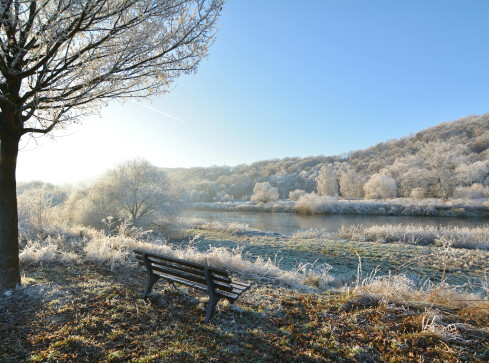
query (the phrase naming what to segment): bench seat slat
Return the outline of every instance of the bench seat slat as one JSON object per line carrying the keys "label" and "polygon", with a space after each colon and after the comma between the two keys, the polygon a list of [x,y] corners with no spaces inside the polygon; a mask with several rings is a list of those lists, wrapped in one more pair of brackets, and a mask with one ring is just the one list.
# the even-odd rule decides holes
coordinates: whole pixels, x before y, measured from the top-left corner
{"label": "bench seat slat", "polygon": [[[180,272],[180,271],[152,264],[153,270],[166,275],[174,276],[180,279],[187,280],[195,283],[200,284],[205,287],[205,290],[207,290],[207,285],[205,277]],[[235,290],[232,285],[217,281],[213,281],[218,289],[229,292],[233,292]],[[143,262],[139,260],[138,265],[145,266]]]}
{"label": "bench seat slat", "polygon": [[[174,262],[169,262],[160,260],[156,260],[149,256],[149,260],[151,261],[152,265],[156,265],[173,269],[174,270],[178,270],[185,273],[190,274],[201,277],[205,279],[203,271],[179,265]],[[214,280],[229,284],[231,283],[231,279],[228,277],[224,277],[220,275],[213,274]],[[143,261],[142,256],[135,255],[136,259],[139,261]]]}
{"label": "bench seat slat", "polygon": [[[151,264],[153,269],[167,274],[174,275],[178,277],[190,280],[198,283],[207,284],[205,277],[201,274],[195,274],[180,270],[175,268],[174,266],[161,264],[157,264],[150,259]],[[231,284],[213,276],[213,279],[216,286],[223,290],[232,291],[235,287],[231,285]],[[138,258],[138,265],[145,266],[143,260]]]}
{"label": "bench seat slat", "polygon": [[241,291],[241,293],[249,289],[249,287],[245,287],[237,286],[236,285],[232,284],[233,289],[237,291]]}
{"label": "bench seat slat", "polygon": [[206,267],[213,272],[219,274],[226,276],[229,274],[227,270],[222,269],[194,262],[184,260],[176,258],[166,256],[150,252],[142,251],[143,250],[134,249],[133,252],[142,256],[143,253],[146,253],[149,257],[156,258],[168,261],[173,261],[185,266],[202,270],[203,271]]}
{"label": "bench seat slat", "polygon": [[246,290],[252,286],[248,284],[247,284],[237,281],[233,281],[232,280],[231,285],[233,285],[237,287],[242,288]]}
{"label": "bench seat slat", "polygon": [[[202,291],[207,291],[207,286],[189,281],[181,278],[176,277],[172,275],[167,275],[163,273],[158,272],[157,275],[165,279],[186,285],[187,286],[192,287],[198,289]],[[234,300],[238,298],[241,294],[239,293],[223,291],[219,289],[216,289],[216,294],[227,299]]]}
{"label": "bench seat slat", "polygon": [[[165,261],[166,260],[157,259],[151,256],[148,256],[149,260],[153,264],[170,267],[174,269],[177,269],[187,273],[194,274],[200,276],[204,276],[203,270],[190,267],[179,264],[175,262]],[[140,261],[144,261],[143,260],[142,256],[136,255],[136,259]]]}

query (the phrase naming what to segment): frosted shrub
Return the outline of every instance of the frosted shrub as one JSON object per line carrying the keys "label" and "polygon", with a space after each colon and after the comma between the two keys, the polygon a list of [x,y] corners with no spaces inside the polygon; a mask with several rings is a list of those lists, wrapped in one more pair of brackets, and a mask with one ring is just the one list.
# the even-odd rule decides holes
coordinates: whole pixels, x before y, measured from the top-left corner
{"label": "frosted shrub", "polygon": [[300,230],[296,232],[292,235],[292,239],[323,239],[330,238],[331,234],[328,232],[326,228],[319,229],[309,228],[311,229],[304,230]]}
{"label": "frosted shrub", "polygon": [[207,223],[205,223],[200,225],[200,228],[204,229],[213,230],[223,230],[227,227],[220,222],[218,221],[211,221]]}
{"label": "frosted shrub", "polygon": [[43,187],[26,191],[18,196],[18,212],[19,220],[26,221],[34,225],[46,224],[50,219],[54,205],[53,204],[53,195],[49,193]]}
{"label": "frosted shrub", "polygon": [[329,272],[333,267],[327,263],[316,266],[314,264],[306,263],[304,264],[299,264],[296,269],[297,272],[303,275],[302,282],[307,285],[318,288],[322,289],[326,289],[328,284],[334,281]]}
{"label": "frosted shrub", "polygon": [[162,218],[173,214],[178,205],[180,194],[176,187],[172,184],[163,171],[144,160],[138,160],[125,161],[113,169],[108,171],[88,188],[81,188],[70,195],[64,206],[67,219],[72,223],[86,225],[98,228],[104,228],[101,220],[107,216],[113,216],[115,220],[122,220],[129,219],[133,225],[146,227],[159,223]]}
{"label": "frosted shrub", "polygon": [[336,211],[335,204],[338,201],[334,198],[328,197],[321,197],[314,193],[306,194],[299,198],[294,207],[295,211],[300,214],[322,214],[333,213]]}
{"label": "frosted shrub", "polygon": [[95,228],[106,228],[102,220],[108,216],[115,216],[115,219],[120,219],[114,201],[107,197],[107,193],[104,191],[109,187],[101,182],[97,182],[89,188],[80,189],[73,192],[68,198],[64,204],[64,213],[67,220],[71,223],[94,227]]}
{"label": "frosted shrub", "polygon": [[322,167],[316,180],[317,182],[317,191],[320,196],[328,196],[337,197],[339,194],[339,189],[337,177],[336,172],[332,165]]}
{"label": "frosted shrub", "polygon": [[378,174],[374,174],[364,186],[365,194],[366,199],[391,199],[396,198],[397,194],[397,184],[395,180],[391,176]]}
{"label": "frosted shrub", "polygon": [[66,249],[67,245],[63,246],[65,240],[60,236],[56,239],[49,237],[44,241],[39,240],[35,241],[29,240],[26,245],[19,254],[19,259],[22,264],[45,263],[52,263],[79,262],[79,256],[75,253]]}
{"label": "frosted shrub", "polygon": [[458,198],[473,199],[477,199],[488,198],[489,196],[489,186],[485,186],[481,184],[477,183],[469,187],[458,187],[456,188],[454,193],[454,197]]}
{"label": "frosted shrub", "polygon": [[425,195],[425,191],[426,192],[424,188],[418,188],[420,187],[412,189],[412,190],[410,194],[411,198],[418,200],[420,200],[424,199]]}
{"label": "frosted shrub", "polygon": [[480,295],[457,290],[455,287],[444,284],[436,285],[428,281],[420,286],[408,277],[404,275],[389,275],[385,276],[378,276],[372,275],[358,281],[354,289],[354,293],[361,294],[366,294],[378,296],[391,301],[400,303],[413,302],[423,302],[437,304],[442,304],[447,306],[461,308],[473,306],[482,306],[484,303],[489,305],[489,300],[485,299]]}
{"label": "frosted shrub", "polygon": [[199,202],[200,200],[200,195],[198,191],[194,189],[190,192],[189,197],[191,202]]}
{"label": "frosted shrub", "polygon": [[251,201],[257,203],[268,203],[279,199],[279,194],[277,188],[273,187],[267,181],[262,183],[256,183],[253,192],[254,192],[251,197]]}
{"label": "frosted shrub", "polygon": [[233,223],[229,223],[226,229],[228,232],[235,233],[243,233],[253,231],[257,231],[256,229],[250,228],[248,224],[235,222],[231,222]]}
{"label": "frosted shrub", "polygon": [[339,180],[339,184],[340,190],[342,196],[348,198],[362,198],[364,193],[363,189],[364,179],[355,171],[350,169],[341,173]]}
{"label": "frosted shrub", "polygon": [[290,191],[289,194],[289,199],[295,201],[300,200],[298,199],[307,193],[303,190],[297,189],[296,190]]}
{"label": "frosted shrub", "polygon": [[223,191],[222,191],[218,193],[217,193],[216,197],[216,201],[219,202],[229,202],[233,200],[233,197],[229,194],[228,194]]}

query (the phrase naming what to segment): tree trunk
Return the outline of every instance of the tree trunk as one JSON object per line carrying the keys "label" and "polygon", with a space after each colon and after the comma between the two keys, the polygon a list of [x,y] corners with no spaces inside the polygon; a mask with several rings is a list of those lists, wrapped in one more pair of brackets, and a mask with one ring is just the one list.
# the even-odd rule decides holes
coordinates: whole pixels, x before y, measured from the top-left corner
{"label": "tree trunk", "polygon": [[18,223],[15,170],[17,161],[19,138],[7,134],[2,137],[0,143],[0,288],[10,288],[14,287],[20,283],[19,250],[18,239]]}

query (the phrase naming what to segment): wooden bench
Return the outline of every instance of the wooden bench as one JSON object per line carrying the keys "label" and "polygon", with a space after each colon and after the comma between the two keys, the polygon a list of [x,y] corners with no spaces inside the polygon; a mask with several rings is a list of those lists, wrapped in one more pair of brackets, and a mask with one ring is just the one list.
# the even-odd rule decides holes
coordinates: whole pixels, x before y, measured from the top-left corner
{"label": "wooden bench", "polygon": [[205,322],[208,323],[214,314],[215,308],[219,300],[223,298],[228,300],[231,304],[245,291],[250,288],[251,285],[235,281],[232,281],[228,271],[223,269],[213,267],[193,262],[175,258],[146,251],[135,249],[134,252],[138,264],[145,267],[148,275],[148,280],[144,295],[144,299],[150,294],[154,284],[161,278],[165,279],[174,286],[174,282],[182,284],[208,293],[210,297]]}

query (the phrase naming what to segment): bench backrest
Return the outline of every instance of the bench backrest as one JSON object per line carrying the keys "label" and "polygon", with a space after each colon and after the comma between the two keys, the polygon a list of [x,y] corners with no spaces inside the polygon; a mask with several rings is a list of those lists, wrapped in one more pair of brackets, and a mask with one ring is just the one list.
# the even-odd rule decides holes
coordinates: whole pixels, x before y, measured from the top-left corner
{"label": "bench backrest", "polygon": [[227,270],[222,269],[190,261],[179,259],[172,257],[140,250],[137,249],[133,251],[137,260],[140,265],[145,266],[149,265],[151,269],[151,273],[164,277],[171,277],[175,281],[185,283],[191,282],[193,286],[202,290],[207,290],[208,286],[207,287],[206,273],[211,275],[216,289],[223,291],[233,293],[232,281]]}

